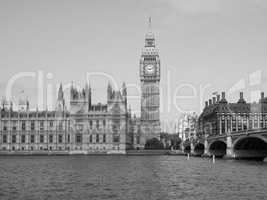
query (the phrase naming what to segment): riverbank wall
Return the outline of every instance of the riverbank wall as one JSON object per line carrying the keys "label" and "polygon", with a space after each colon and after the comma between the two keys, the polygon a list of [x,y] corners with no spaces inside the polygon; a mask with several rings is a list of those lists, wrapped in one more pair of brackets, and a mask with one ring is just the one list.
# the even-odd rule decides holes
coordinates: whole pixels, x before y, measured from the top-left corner
{"label": "riverbank wall", "polygon": [[22,155],[20,156],[26,155],[24,156],[33,155],[48,155],[46,156],[55,155],[127,155],[131,156],[138,155],[140,156],[145,155],[186,155],[186,154],[180,151],[162,150],[137,150],[117,151],[113,151],[115,150],[107,151],[94,151],[96,152],[90,151],[77,150],[75,151],[0,151],[0,156],[10,156],[15,155],[17,156]]}

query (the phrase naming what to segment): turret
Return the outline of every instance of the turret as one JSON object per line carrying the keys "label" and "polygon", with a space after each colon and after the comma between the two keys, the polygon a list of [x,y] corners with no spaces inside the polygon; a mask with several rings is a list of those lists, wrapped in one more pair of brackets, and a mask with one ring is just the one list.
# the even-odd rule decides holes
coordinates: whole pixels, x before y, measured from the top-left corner
{"label": "turret", "polygon": [[225,96],[225,92],[222,92],[222,96],[221,94],[222,97],[220,101],[220,103],[227,103],[226,97]]}
{"label": "turret", "polygon": [[111,82],[108,82],[107,93],[107,99],[108,101],[112,99],[113,91],[112,87],[110,83]]}
{"label": "turret", "polygon": [[4,110],[5,108],[5,103],[4,98],[2,98],[1,103],[2,107],[1,110]]}
{"label": "turret", "polygon": [[238,102],[239,103],[246,103],[246,101],[245,101],[243,96],[243,92],[240,92],[240,96]]}
{"label": "turret", "polygon": [[209,100],[209,106],[213,105],[212,104],[212,100],[210,98]]}
{"label": "turret", "polygon": [[73,100],[74,99],[74,95],[75,91],[73,86],[73,82],[71,85],[70,92],[70,99]]}
{"label": "turret", "polygon": [[220,95],[218,93],[217,98],[217,103],[221,102],[220,101]]}
{"label": "turret", "polygon": [[59,101],[63,100],[64,96],[63,98],[64,95],[62,85],[62,84],[61,82],[58,92],[58,96],[57,100]]}
{"label": "turret", "polygon": [[214,97],[212,98],[213,104],[216,104],[216,97]]}
{"label": "turret", "polygon": [[13,111],[13,102],[11,100],[10,105],[10,111]]}
{"label": "turret", "polygon": [[6,99],[4,96],[2,99],[2,109],[4,110],[8,110],[10,108],[10,104]]}
{"label": "turret", "polygon": [[123,82],[122,87],[122,96],[124,100],[126,105],[127,105],[127,90],[125,82]]}
{"label": "turret", "polygon": [[26,110],[29,111],[29,102],[30,101],[26,100]]}
{"label": "turret", "polygon": [[122,87],[122,94],[125,98],[127,95],[127,91],[125,82],[123,82]]}
{"label": "turret", "polygon": [[90,110],[92,106],[92,102],[91,98],[92,94],[91,90],[91,86],[89,84],[88,91],[88,110]]}
{"label": "turret", "polygon": [[63,112],[65,109],[65,105],[64,94],[62,85],[61,83],[58,91],[58,94],[56,106],[56,110],[60,112]]}
{"label": "turret", "polygon": [[261,92],[261,97],[259,102],[262,103],[267,104],[267,97],[265,97],[264,92]]}
{"label": "turret", "polygon": [[261,92],[261,100],[264,100],[264,92]]}

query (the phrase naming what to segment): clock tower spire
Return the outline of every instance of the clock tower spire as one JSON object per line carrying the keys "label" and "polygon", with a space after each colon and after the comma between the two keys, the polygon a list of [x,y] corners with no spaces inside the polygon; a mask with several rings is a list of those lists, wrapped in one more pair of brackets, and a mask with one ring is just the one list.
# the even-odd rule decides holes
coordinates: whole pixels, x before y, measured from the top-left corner
{"label": "clock tower spire", "polygon": [[148,30],[145,37],[145,47],[155,47],[155,39],[154,35],[152,31],[152,24],[151,17],[149,17]]}
{"label": "clock tower spire", "polygon": [[144,141],[154,138],[160,139],[160,90],[159,86],[160,80],[160,60],[158,50],[156,49],[154,32],[152,32],[151,19],[149,17],[148,30],[145,36],[145,45],[142,51],[140,61],[140,70],[141,92],[141,128],[143,133]]}

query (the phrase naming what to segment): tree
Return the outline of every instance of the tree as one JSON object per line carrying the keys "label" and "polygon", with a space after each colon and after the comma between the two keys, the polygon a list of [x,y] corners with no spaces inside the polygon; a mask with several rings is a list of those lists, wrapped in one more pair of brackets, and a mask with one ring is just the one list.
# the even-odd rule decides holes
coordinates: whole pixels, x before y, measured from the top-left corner
{"label": "tree", "polygon": [[162,142],[160,142],[157,138],[153,138],[149,140],[148,139],[145,145],[145,149],[155,150],[158,149],[164,149],[164,146]]}

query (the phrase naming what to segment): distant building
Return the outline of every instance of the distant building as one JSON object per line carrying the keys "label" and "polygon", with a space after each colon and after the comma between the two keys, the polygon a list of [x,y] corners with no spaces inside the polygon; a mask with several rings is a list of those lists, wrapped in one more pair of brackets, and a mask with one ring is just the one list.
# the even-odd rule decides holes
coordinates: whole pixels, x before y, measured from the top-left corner
{"label": "distant building", "polygon": [[207,136],[224,135],[230,132],[234,132],[250,130],[257,129],[267,129],[267,99],[262,91],[260,101],[256,103],[247,103],[243,96],[243,92],[240,92],[240,96],[238,102],[234,103],[228,103],[225,97],[225,92],[222,92],[222,96],[218,95],[209,100],[205,102],[205,107],[198,120],[198,136],[201,137]]}
{"label": "distant building", "polygon": [[5,100],[3,103],[0,113],[0,152],[7,151],[19,152],[28,151],[52,151],[56,150],[60,151],[67,150],[71,150],[72,138],[70,131],[70,121],[69,114],[66,110],[65,103],[62,95],[63,95],[62,87],[61,85],[59,92],[56,109],[53,111],[31,111],[29,108],[29,102],[26,100],[19,100],[19,107],[17,111],[13,110],[12,101],[9,107],[5,106]]}
{"label": "distant building", "polygon": [[78,153],[124,153],[127,149],[132,148],[133,142],[133,129],[131,115],[127,107],[127,93],[125,84],[123,84],[121,91],[114,91],[109,83],[107,91],[107,104],[92,104],[91,99],[91,88],[87,85],[80,91],[71,86],[70,110],[67,110],[66,108],[62,86],[60,86],[55,111],[30,111],[28,101],[20,101],[18,111],[13,110],[12,103],[7,107],[5,102],[3,102],[0,118],[0,152],[32,152],[43,153],[47,152]]}
{"label": "distant building", "polygon": [[196,139],[197,137],[197,123],[198,115],[197,117],[196,113],[192,113],[188,114],[185,114],[181,120],[179,121],[180,125],[180,137],[182,141],[183,142],[188,141],[192,141]]}
{"label": "distant building", "polygon": [[180,149],[181,140],[178,135],[179,134],[172,134],[161,132],[160,136],[160,140],[163,144],[164,148],[169,149]]}

